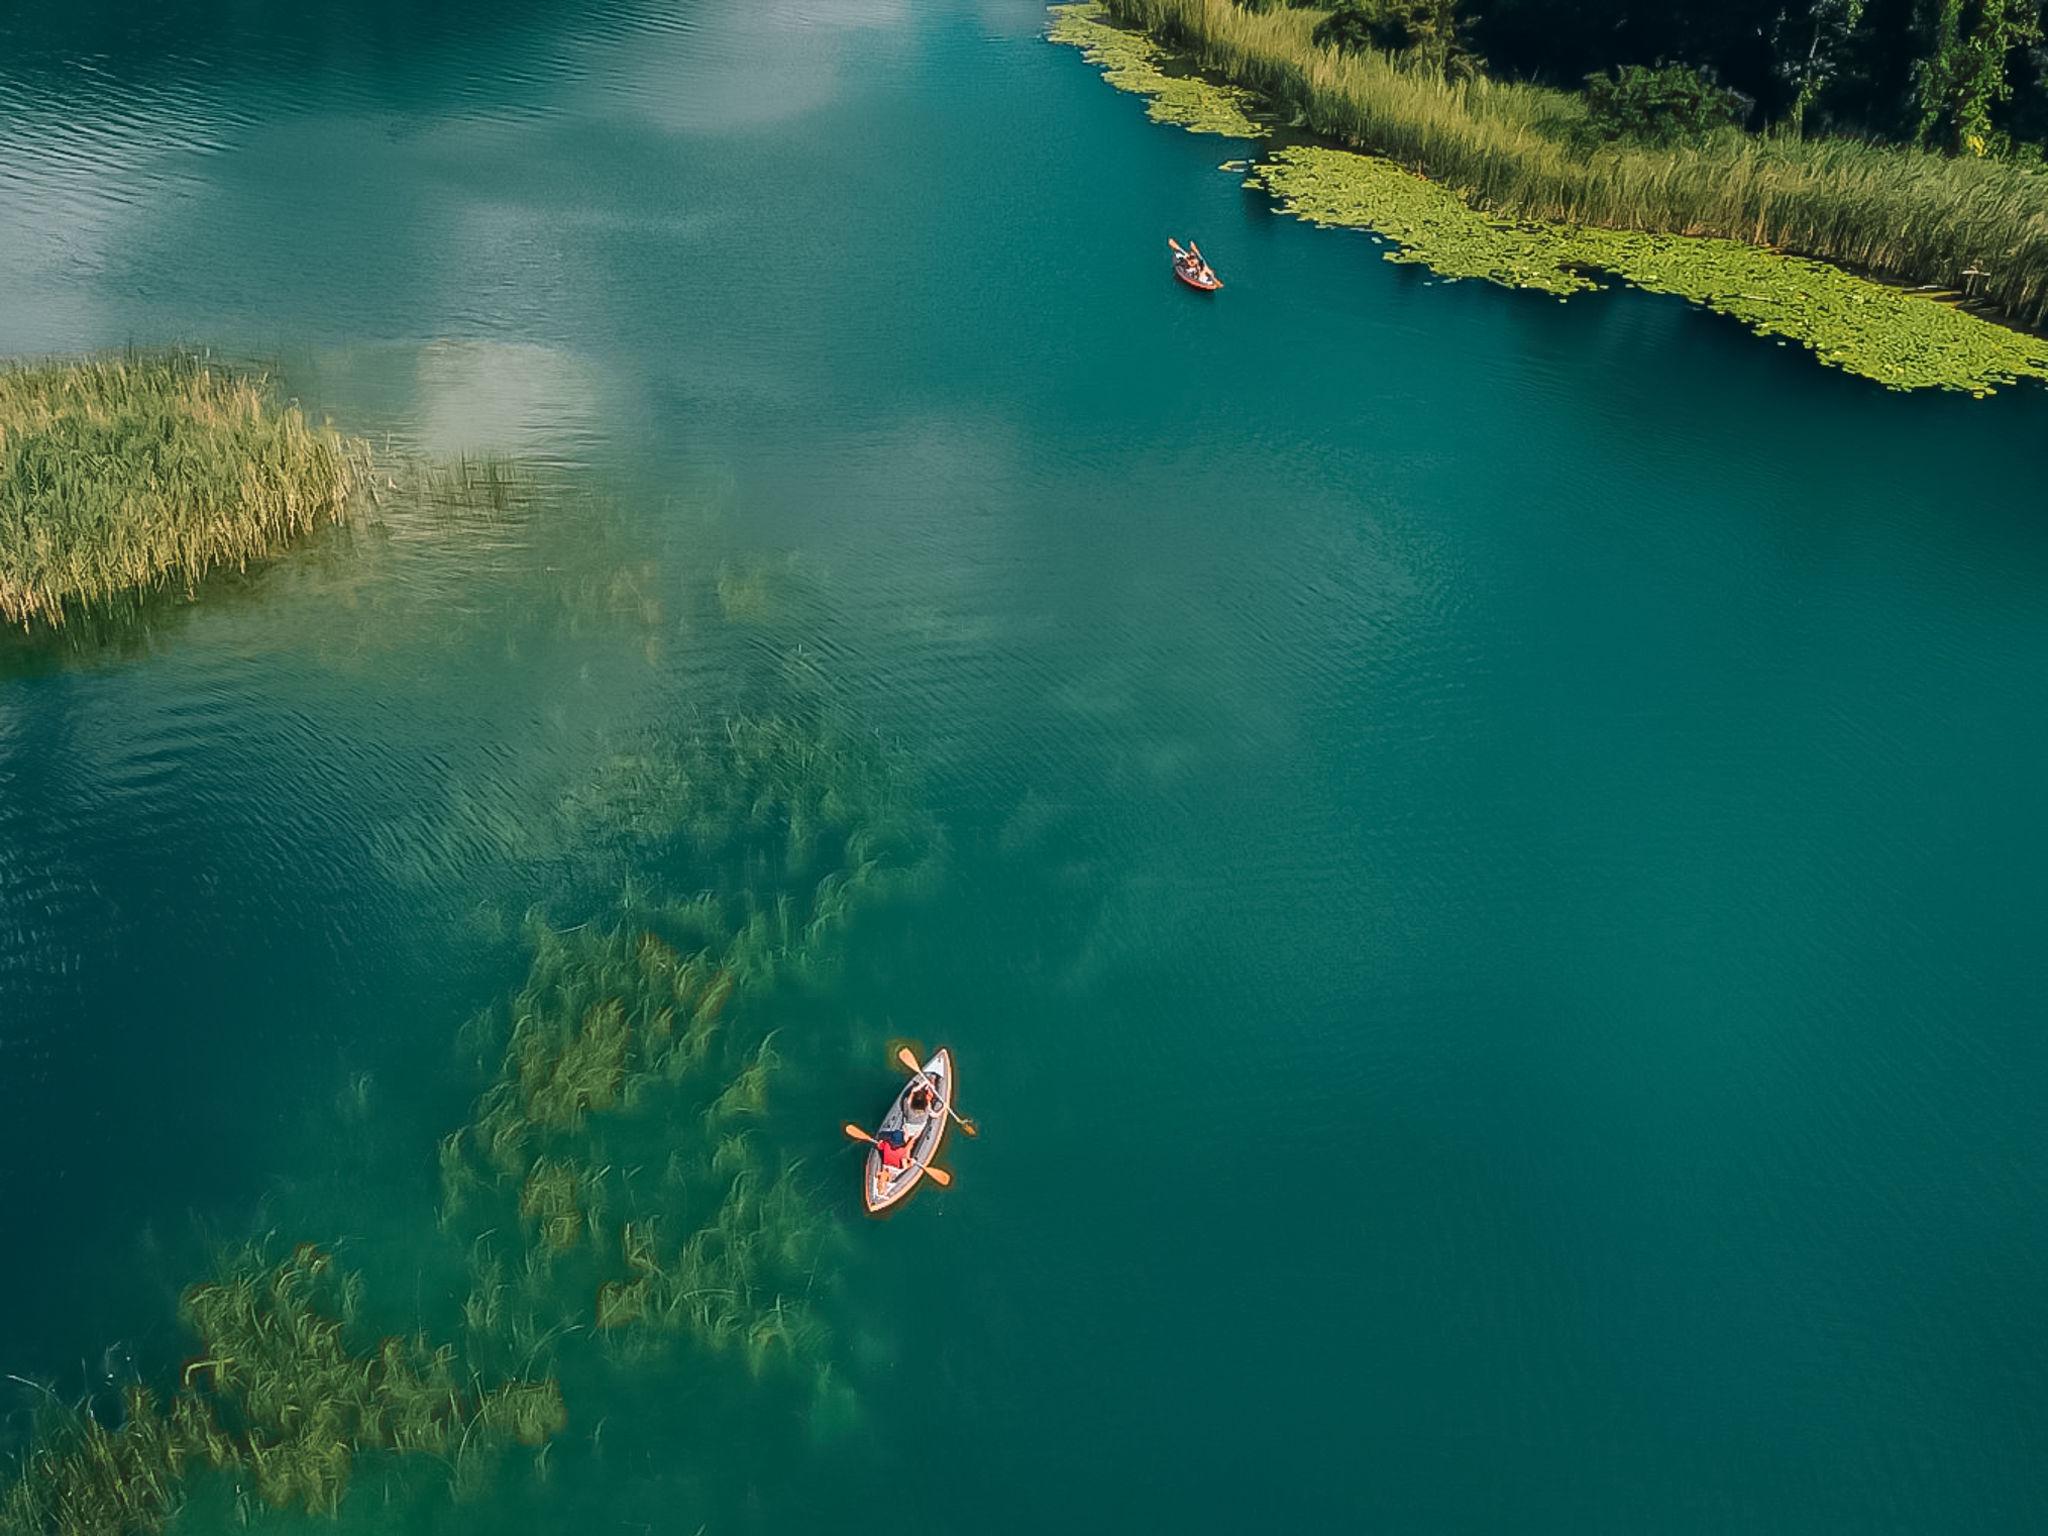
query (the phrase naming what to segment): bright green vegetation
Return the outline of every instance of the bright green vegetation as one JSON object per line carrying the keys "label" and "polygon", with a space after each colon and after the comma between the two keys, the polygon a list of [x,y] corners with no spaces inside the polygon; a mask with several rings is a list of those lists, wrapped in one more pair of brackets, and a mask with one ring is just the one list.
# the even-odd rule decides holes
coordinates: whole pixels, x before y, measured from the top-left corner
{"label": "bright green vegetation", "polygon": [[1161,67],[1171,55],[1145,35],[1104,24],[1099,4],[1055,6],[1051,40],[1079,47],[1087,60],[1102,67],[1105,76],[1115,87],[1150,98],[1149,116],[1156,121],[1178,125],[1194,131],[1255,138],[1265,130],[1249,115],[1257,104],[1250,92],[1216,85],[1195,76],[1169,74]]}
{"label": "bright green vegetation", "polygon": [[1511,217],[1672,234],[1719,236],[1833,262],[1904,282],[1968,291],[2028,325],[2048,319],[2048,179],[2001,162],[1878,146],[1846,139],[1720,135],[1703,144],[1667,148],[1622,142],[1590,152],[1579,143],[1585,100],[1571,93],[1480,78],[1456,82],[1373,51],[1337,53],[1310,41],[1321,12],[1291,8],[1252,14],[1229,0],[1107,0],[1106,14],[1187,53],[1193,63],[1335,140],[1376,152],[1456,188],[1475,205]]}
{"label": "bright green vegetation", "polygon": [[119,1427],[108,1429],[93,1414],[52,1407],[18,1476],[0,1499],[0,1532],[7,1536],[103,1536],[160,1530],[182,1503],[185,1479],[206,1470],[232,1477],[271,1506],[334,1514],[359,1456],[376,1451],[430,1455],[446,1460],[458,1485],[493,1447],[511,1441],[537,1447],[567,1424],[562,1396],[553,1378],[488,1386],[460,1367],[455,1351],[416,1334],[355,1348],[362,1283],[324,1250],[305,1244],[275,1263],[258,1247],[227,1256],[215,1277],[186,1291],[180,1312],[201,1345],[167,1411],[140,1385],[125,1391]]}
{"label": "bright green vegetation", "polygon": [[1588,272],[1609,272],[1649,291],[1674,294],[1737,318],[1759,334],[1785,337],[1810,349],[1823,361],[1895,388],[1937,387],[1983,392],[2022,377],[2048,378],[2048,341],[1974,319],[1930,300],[1863,280],[1823,263],[1792,258],[1734,241],[1666,236],[1579,226],[1513,222],[1477,211],[1454,193],[1379,158],[1313,145],[1282,149],[1254,170],[1250,179],[1274,193],[1287,210],[1317,223],[1374,229],[1399,244],[1386,259],[1423,264],[1448,277],[1474,277],[1563,295],[1594,286]]}
{"label": "bright green vegetation", "polygon": [[278,402],[264,381],[183,354],[159,357],[46,363],[0,370],[0,619],[16,625],[61,624],[68,615],[171,584],[190,587],[213,568],[246,566],[343,513],[360,479],[364,445],[308,423],[299,408]]}
{"label": "bright green vegetation", "polygon": [[[2015,55],[2030,52],[2043,41],[2041,0],[1933,0],[1925,6],[1932,42],[1919,70],[1917,136],[1920,142],[1978,156],[1986,155],[1995,144],[2011,149],[2011,134],[1999,123],[2000,108],[2015,95],[2010,63]],[[2032,71],[2035,96],[2042,93],[2038,57]],[[1859,19],[1864,8],[1862,0],[1850,0]]]}
{"label": "bright green vegetation", "polygon": [[[1250,174],[1290,211],[1313,222],[1374,229],[1399,244],[1388,259],[1424,264],[1448,277],[1473,277],[1563,295],[1595,286],[1590,273],[1609,272],[1653,291],[1670,293],[1736,317],[1761,334],[1781,336],[1808,348],[1821,360],[1894,388],[1938,387],[1983,392],[2024,377],[2048,378],[2048,341],[1995,325],[1934,299],[1875,283],[1820,262],[1790,257],[1738,240],[1662,234],[1551,219],[1510,218],[1484,211],[1485,202],[1381,157],[1325,146],[1283,147]],[[1336,55],[1309,49],[1310,63],[1347,85],[1338,97],[1430,121],[1456,98],[1517,90],[1479,81],[1462,87],[1398,68],[1379,55]],[[1147,15],[1166,37],[1190,35],[1161,17],[1216,12],[1220,28],[1252,28],[1269,43],[1305,32],[1311,18],[1300,12],[1246,15],[1224,0],[1111,0],[1114,10]],[[1099,5],[1062,8],[1053,36],[1101,49],[1096,34],[1118,34]],[[1175,118],[1198,131],[1242,132],[1212,127],[1201,113]],[[1354,140],[1372,142],[1370,123],[1354,122]],[[1203,44],[1196,56],[1212,67],[1220,50]],[[1541,138],[1533,117],[1524,128]],[[1257,75],[1240,57],[1237,69]]]}

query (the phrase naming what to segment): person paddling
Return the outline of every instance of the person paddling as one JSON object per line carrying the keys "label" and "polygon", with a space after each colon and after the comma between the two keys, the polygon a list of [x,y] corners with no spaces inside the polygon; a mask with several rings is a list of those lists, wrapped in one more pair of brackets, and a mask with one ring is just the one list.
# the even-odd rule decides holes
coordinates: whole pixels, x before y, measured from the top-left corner
{"label": "person paddling", "polygon": [[928,1083],[920,1082],[906,1097],[903,1124],[903,1131],[910,1144],[914,1145],[923,1134],[937,1108],[934,1096]]}
{"label": "person paddling", "polygon": [[1199,289],[1214,290],[1222,286],[1213,269],[1200,252],[1198,246],[1191,240],[1185,249],[1176,241],[1170,238],[1168,242],[1173,254],[1173,270],[1179,279]]}
{"label": "person paddling", "polygon": [[906,1096],[901,1127],[882,1129],[876,1137],[880,1160],[892,1179],[908,1166],[912,1150],[928,1127],[937,1104],[929,1087],[920,1083]]}

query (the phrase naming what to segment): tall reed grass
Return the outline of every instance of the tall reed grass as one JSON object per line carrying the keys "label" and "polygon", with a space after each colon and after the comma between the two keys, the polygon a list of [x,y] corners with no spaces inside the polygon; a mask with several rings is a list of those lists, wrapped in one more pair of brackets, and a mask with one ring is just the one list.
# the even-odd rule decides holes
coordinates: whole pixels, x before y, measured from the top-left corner
{"label": "tall reed grass", "polygon": [[2002,161],[1962,159],[1838,138],[1753,137],[1730,132],[1698,147],[1663,149],[1621,146],[1585,151],[1569,143],[1569,128],[1584,109],[1567,93],[1482,78],[1454,84],[1376,53],[1342,54],[1314,45],[1309,36],[1323,13],[1309,10],[1246,11],[1231,0],[1102,0],[1108,16],[1184,52],[1198,68],[1253,92],[1316,132],[1380,154],[1456,189],[1477,206],[1506,215],[1634,231],[1719,236],[1817,258],[1899,281],[1961,291],[2029,327],[2048,321],[2048,177]]}
{"label": "tall reed grass", "polygon": [[0,619],[15,625],[54,624],[123,596],[177,582],[189,587],[215,567],[242,568],[344,511],[363,473],[364,445],[309,423],[297,407],[279,402],[265,382],[182,353],[163,356],[43,363],[0,369]]}

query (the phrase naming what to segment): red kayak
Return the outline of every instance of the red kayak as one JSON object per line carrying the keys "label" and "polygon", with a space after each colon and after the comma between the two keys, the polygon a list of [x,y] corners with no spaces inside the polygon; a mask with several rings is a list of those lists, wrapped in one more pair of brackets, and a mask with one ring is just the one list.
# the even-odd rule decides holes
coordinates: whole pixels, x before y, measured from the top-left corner
{"label": "red kayak", "polygon": [[1213,292],[1222,288],[1223,284],[1192,241],[1185,250],[1170,237],[1168,243],[1173,253],[1172,266],[1174,274],[1179,280],[1198,291]]}

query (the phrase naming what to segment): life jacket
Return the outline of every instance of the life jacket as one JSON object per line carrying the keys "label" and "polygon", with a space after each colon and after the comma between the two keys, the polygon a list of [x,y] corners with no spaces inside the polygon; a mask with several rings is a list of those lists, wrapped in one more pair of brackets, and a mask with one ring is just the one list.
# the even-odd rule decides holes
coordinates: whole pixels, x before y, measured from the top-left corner
{"label": "life jacket", "polygon": [[882,1165],[893,1169],[903,1167],[909,1162],[909,1147],[900,1140],[893,1141],[884,1136],[878,1140],[878,1149]]}

